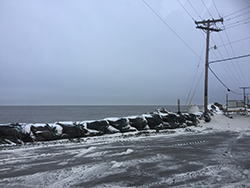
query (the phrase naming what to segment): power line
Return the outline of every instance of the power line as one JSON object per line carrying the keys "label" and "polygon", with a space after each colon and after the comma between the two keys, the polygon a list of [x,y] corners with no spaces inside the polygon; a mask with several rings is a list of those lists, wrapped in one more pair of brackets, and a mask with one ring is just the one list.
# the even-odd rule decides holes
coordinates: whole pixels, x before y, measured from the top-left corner
{"label": "power line", "polygon": [[194,7],[190,2],[191,1],[187,0],[190,5],[199,17],[202,21],[202,18],[199,14]]}
{"label": "power line", "polygon": [[250,54],[246,54],[248,55],[245,55],[234,57],[229,58],[225,59],[217,60],[208,62],[210,63],[208,64],[215,63],[225,61],[229,61],[230,60],[243,58],[248,57],[250,56]]}
{"label": "power line", "polygon": [[246,19],[235,21],[237,22],[230,23],[226,25],[225,26],[225,27],[233,25],[238,24],[242,22],[250,19],[250,17],[248,18],[244,18]]}
{"label": "power line", "polygon": [[[237,76],[236,78],[234,74],[231,70],[231,72],[234,78],[237,82],[238,84],[236,85],[240,85],[240,83],[238,79],[237,80]],[[236,69],[234,65],[235,64],[232,64],[235,71],[238,76],[239,76],[239,74]],[[225,44],[223,39],[222,38],[220,34],[219,35],[219,36],[224,46],[224,44]],[[227,55],[228,56],[230,56],[228,51],[226,47],[225,48]]]}
{"label": "power line", "polygon": [[[225,28],[225,27],[224,25],[224,30],[226,34],[227,38],[229,42],[229,44],[233,53],[234,57],[235,55],[235,53],[231,43],[227,32]],[[236,58],[236,62],[243,78],[245,82],[246,83],[247,83],[245,78],[239,65],[237,60]],[[212,1],[214,6],[219,16],[220,16],[220,14],[213,0]],[[246,19],[242,19],[244,20],[240,20],[243,21],[248,20]],[[236,22],[238,23],[241,21]],[[245,10],[245,9],[246,8],[242,9]],[[239,16],[240,15],[236,16],[239,17]],[[241,80],[241,77],[240,78]]]}
{"label": "power line", "polygon": [[227,88],[228,91],[230,91],[230,90],[219,78],[210,67],[211,66],[208,67],[213,74],[224,87]]}
{"label": "power line", "polygon": [[[196,70],[195,75],[192,82],[189,92],[189,93],[186,100],[185,106],[187,106],[187,102],[188,102],[191,91],[193,87],[194,82],[195,82],[199,67],[200,67],[200,63],[202,59],[200,57]],[[201,57],[204,51],[205,47],[204,45],[202,52],[201,53]],[[201,79],[199,77],[198,82],[199,83]],[[195,87],[194,92],[196,91],[197,87],[196,85],[196,89]]]}
{"label": "power line", "polygon": [[[227,38],[229,42],[229,44],[233,53],[234,57],[235,55],[235,54],[229,38],[226,30],[225,29],[225,25],[224,28]],[[214,0],[212,0],[214,6],[219,16],[221,17],[218,9],[215,3],[214,4]],[[244,79],[245,81],[245,78],[242,72],[237,60],[236,61],[236,62],[240,71],[242,76]],[[222,67],[226,70],[224,66],[222,64]],[[239,75],[237,71],[236,70],[235,68],[236,73]],[[227,48],[225,48],[227,52],[228,54]],[[241,78],[242,77],[239,77],[241,81],[242,81]],[[222,39],[221,37],[222,42],[224,43]],[[228,73],[227,70],[226,72]],[[230,73],[229,75],[231,76]],[[237,12],[239,12],[238,10]],[[224,44],[223,46],[225,46]]]}
{"label": "power line", "polygon": [[[227,32],[225,28],[224,30],[225,32],[228,40],[230,44],[231,49],[233,53],[233,56],[235,56],[235,53],[233,48],[230,42],[230,40]],[[240,81],[243,81],[244,79],[245,83],[247,83],[245,78],[240,67],[238,62],[236,58],[236,63],[238,67],[238,69],[239,69],[242,76],[243,80]],[[240,78],[241,80],[241,77]]]}
{"label": "power line", "polygon": [[237,95],[243,95],[240,93],[236,93],[238,92],[230,91],[233,93]]}
{"label": "power line", "polygon": [[[212,70],[211,71],[214,75],[224,86],[225,87],[228,89],[229,92],[230,90],[219,78]],[[179,3],[189,15],[192,19],[193,19],[193,18],[189,12],[184,8],[182,4],[181,5],[179,1],[178,1]],[[188,1],[189,3],[195,11],[200,18],[201,18],[197,11],[195,9],[189,1]],[[219,12],[214,2],[213,3],[217,12],[220,17],[221,17]],[[210,15],[212,17],[211,13],[209,11],[205,5],[204,1],[203,3]],[[230,77],[232,76],[228,73],[222,63],[222,66],[228,74]],[[195,89],[196,90],[201,79],[199,79],[199,81],[196,86]],[[191,89],[193,85],[193,81],[192,84]],[[193,96],[195,94],[195,90],[194,92]],[[190,92],[191,92],[190,90],[189,94],[190,96]],[[213,42],[215,43],[214,40]],[[196,73],[195,76],[196,78]],[[188,101],[188,98],[187,99]]]}
{"label": "power line", "polygon": [[246,14],[250,12],[250,10],[246,12],[231,18],[226,19],[225,21],[227,21],[237,18]]}
{"label": "power line", "polygon": [[[238,87],[239,83],[237,84],[234,77],[233,79],[232,76],[233,75],[235,77],[232,71],[228,65],[229,64],[225,64],[225,65],[229,70],[231,73],[230,75],[229,73],[226,69],[222,63],[221,65],[225,71],[234,83],[235,83]],[[228,43],[223,45],[217,46],[217,49],[220,54],[222,59],[223,59],[223,57],[219,49],[219,47],[225,46],[230,44],[230,43]],[[230,42],[232,43],[231,44],[249,39],[250,39],[250,37],[246,37],[248,38],[244,38],[236,41]],[[213,51],[215,50],[212,51],[216,57],[216,59],[219,59],[215,52]],[[246,83],[246,80],[244,77],[245,81]],[[244,76],[243,73],[242,75]]]}
{"label": "power line", "polygon": [[[237,87],[238,85],[235,80],[232,76],[232,74],[229,74],[229,73],[223,64],[220,64],[224,70],[235,84]],[[226,63],[226,67],[231,71],[229,72],[232,72],[228,65]],[[218,59],[218,58],[216,55],[217,59]]]}
{"label": "power line", "polygon": [[[239,86],[239,83],[236,83],[236,79],[238,81],[235,77],[233,72],[229,66],[227,65],[229,64],[225,64],[225,66],[222,64],[221,65],[225,71],[231,79],[235,84],[235,85]],[[220,55],[221,58],[223,58],[223,56],[219,48],[218,47],[216,51],[218,51]],[[214,51],[212,51],[215,55],[217,59],[219,59]],[[211,38],[215,45],[215,42],[212,36],[211,37]],[[230,72],[230,73],[226,70],[228,69]],[[225,68],[226,65],[227,69]]]}
{"label": "power line", "polygon": [[228,88],[222,81],[215,73],[211,68],[210,66],[209,68],[212,73],[216,78],[227,90],[227,91],[231,92],[235,94],[239,94],[238,95],[240,94]]}
{"label": "power line", "polygon": [[219,17],[221,18],[221,16],[214,2],[214,0],[212,0],[214,6],[217,12]]}
{"label": "power line", "polygon": [[250,37],[248,37],[246,38],[240,39],[236,41],[230,42],[232,43],[227,43],[223,45],[219,45],[218,44],[217,49],[220,47],[221,47],[232,44],[242,41],[249,39],[250,39]]}
{"label": "power line", "polygon": [[[201,77],[203,76],[204,70],[204,68],[201,73],[197,83],[194,90],[193,94],[189,102],[188,107],[190,105],[195,94],[198,86],[201,80],[202,80]],[[191,91],[190,90],[190,92],[191,92]],[[190,94],[190,93],[189,92],[189,94]],[[188,100],[188,99],[187,98],[187,100]],[[185,106],[186,106],[186,105],[185,104]]]}
{"label": "power line", "polygon": [[159,14],[147,3],[146,4],[145,0],[142,0],[148,7],[161,21],[175,34],[188,48],[199,58],[201,57],[186,43],[173,29],[165,22],[165,20],[162,19],[164,18],[161,18]]}
{"label": "power line", "polygon": [[238,27],[238,26],[250,23],[250,21],[246,21],[248,22],[244,22],[236,25],[234,25],[226,28],[228,29],[235,28],[233,27]]}
{"label": "power line", "polygon": [[[186,12],[190,17],[194,22],[195,20],[189,12],[179,1],[180,0],[177,0],[178,2]],[[195,9],[189,1],[188,1],[192,8],[193,8],[200,18],[201,18],[197,11]],[[201,33],[204,38],[205,38],[205,37],[202,31],[200,30]]]}
{"label": "power line", "polygon": [[[203,75],[204,69],[203,71],[199,78],[194,90],[193,94],[190,100],[190,102],[189,100],[190,94],[192,90],[194,82],[195,82],[198,71],[200,65],[201,59],[202,61],[201,56],[202,56],[201,54],[198,65],[197,66],[196,70],[191,86],[186,100],[185,107],[187,107],[187,105],[188,101],[189,101],[188,107],[192,101],[192,100],[194,96],[198,86],[201,80],[201,76]],[[178,2],[190,17],[193,21],[195,21],[193,17],[185,7],[181,4],[179,0],[177,0]],[[191,6],[195,11],[198,15],[200,18],[200,15],[196,11],[190,2],[189,3]],[[201,33],[204,38],[205,38],[205,37],[201,30],[200,31]],[[205,48],[205,45],[202,51],[202,55]]]}
{"label": "power line", "polygon": [[[187,0],[189,4],[199,17],[202,21],[202,18],[199,13],[198,13],[194,7],[190,2],[191,1]],[[205,38],[204,34],[200,29],[200,32],[204,38]],[[194,18],[191,16],[192,20]],[[192,15],[190,13],[187,14],[189,14]],[[194,21],[195,20],[193,20],[193,21]]]}
{"label": "power line", "polygon": [[229,14],[223,17],[225,18],[229,16],[233,15],[246,9],[250,8],[250,6],[248,6],[235,12]]}
{"label": "power line", "polygon": [[213,18],[209,10],[203,0],[202,1],[202,2],[205,7],[211,18]]}
{"label": "power line", "polygon": [[193,21],[195,20],[187,10],[179,1],[180,0],[177,0],[178,2],[186,12],[191,18]]}

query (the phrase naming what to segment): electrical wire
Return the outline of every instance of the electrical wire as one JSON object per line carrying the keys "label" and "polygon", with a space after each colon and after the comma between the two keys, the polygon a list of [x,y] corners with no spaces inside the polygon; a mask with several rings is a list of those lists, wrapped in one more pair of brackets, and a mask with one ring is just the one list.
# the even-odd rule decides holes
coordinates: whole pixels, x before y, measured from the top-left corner
{"label": "electrical wire", "polygon": [[[192,90],[194,82],[195,82],[199,67],[200,67],[201,59],[200,57],[196,70],[195,75],[192,81],[191,87],[190,88],[189,93],[186,100],[185,106],[187,106],[187,103],[189,99],[190,94]],[[205,44],[201,53],[201,57],[204,52],[205,46]],[[198,83],[200,80],[199,78]],[[193,90],[196,91],[196,90],[197,89]]]}
{"label": "electrical wire", "polygon": [[217,47],[217,49],[221,47],[223,47],[227,45],[233,44],[239,42],[250,39],[250,37],[245,37],[247,38],[240,39],[236,41],[230,42],[232,43],[227,43],[223,45],[219,45],[215,47]]}
{"label": "electrical wire", "polygon": [[[209,66],[208,67],[210,70],[223,86],[227,88],[227,90],[233,92],[231,93],[239,94],[229,89],[219,78]],[[230,42],[227,32],[226,34],[229,41],[229,43],[227,45],[229,44],[231,48],[231,49],[233,52],[235,54],[232,47],[232,43],[238,42],[239,41]],[[212,1],[214,6],[220,18],[221,18],[221,16],[217,7],[213,0]],[[235,24],[240,23],[243,21],[247,20],[249,19],[245,19],[238,21],[236,23],[232,23],[228,25],[231,26]],[[210,12],[206,6],[203,0],[202,1],[203,5],[204,5],[211,17],[212,17],[211,13]],[[188,11],[184,8],[182,4],[178,1],[179,3],[190,16],[193,20],[193,18]],[[191,6],[195,11],[200,18],[201,18],[197,11],[196,11],[192,5],[189,1],[189,0],[188,1]],[[234,17],[230,19],[234,19],[236,17],[240,17],[242,15],[247,14],[246,13],[239,15]],[[224,64],[221,64],[222,66],[231,78],[232,78],[230,74],[228,73],[223,65]],[[240,68],[239,65],[238,66],[239,70],[240,70],[243,77],[244,77]],[[238,40],[240,41],[248,39],[248,38],[244,39]],[[192,97],[192,99],[195,93],[195,91],[194,92]],[[220,46],[226,46],[224,45],[226,44],[222,45]],[[223,55],[220,52],[221,56]],[[198,81],[197,85],[198,87],[198,83],[199,83]],[[191,98],[190,102],[191,104],[191,100],[192,100]],[[243,10],[246,9],[245,7]],[[196,90],[198,88],[194,89]],[[222,38],[221,39],[223,42]],[[215,53],[214,54],[217,56]],[[200,78],[199,81],[201,80]],[[190,96],[190,91],[189,94]],[[239,12],[238,10],[237,12]],[[228,20],[230,20],[229,18]],[[238,62],[236,63],[238,64]],[[224,27],[225,29],[225,26]],[[218,57],[217,58],[218,60]],[[192,84],[193,86],[193,83]],[[191,87],[192,89],[192,86]]]}
{"label": "electrical wire", "polygon": [[250,10],[246,12],[231,18],[225,19],[225,21],[227,21],[237,18],[246,14],[250,12]]}
{"label": "electrical wire", "polygon": [[233,15],[246,9],[250,8],[250,6],[248,6],[235,12],[229,14],[223,17],[225,18],[229,16]]}
{"label": "electrical wire", "polygon": [[[229,42],[229,44],[234,55],[235,57],[235,54],[232,46],[227,32],[225,28],[225,26],[224,26],[224,30],[226,34],[226,36]],[[220,17],[221,17],[218,9],[216,5],[213,0],[212,1],[214,6],[219,16]],[[238,64],[238,69],[239,69],[244,80],[245,80],[245,78],[242,72],[237,60],[236,59],[237,66]],[[238,74],[238,75],[242,83],[243,83],[243,81],[239,75],[238,71],[235,72]],[[220,35],[221,40],[223,41],[221,37]],[[227,50],[225,47],[226,51],[227,51]],[[225,69],[224,66],[223,68]],[[224,23],[222,24],[224,25]],[[225,46],[224,44],[223,46]]]}
{"label": "electrical wire", "polygon": [[[171,30],[186,46],[201,60],[201,58],[186,42],[170,27],[159,15],[145,0],[142,0],[155,15]],[[210,67],[209,65],[208,67],[209,69],[218,80],[227,90],[232,92],[235,93],[237,93],[231,90],[230,90],[214,72]],[[177,0],[178,2],[183,8],[186,12],[191,18],[193,21],[194,19],[192,16],[182,4]],[[199,17],[202,19],[201,17],[189,0],[187,0],[190,5]],[[228,15],[226,17],[233,15],[250,7],[250,6],[249,6],[242,9]],[[226,20],[231,20],[246,14],[246,13],[250,12],[249,10],[248,12],[244,13],[228,19]],[[211,13],[205,4],[203,0],[202,1],[203,5],[204,5],[211,17],[212,17]],[[221,17],[217,8],[213,0],[212,0],[216,10],[219,16]],[[220,46],[226,46],[221,36],[219,37],[221,38],[223,45]],[[195,89],[196,90],[201,79],[200,78]],[[229,44],[230,46],[232,43],[229,39],[229,43],[227,45]],[[238,74],[238,73],[234,66],[234,68],[236,73]],[[197,71],[196,69],[195,77],[196,77]],[[241,41],[245,39],[242,39],[238,41]],[[225,48],[228,54],[227,48]],[[231,72],[232,73],[231,69],[228,67]],[[238,83],[238,81],[235,77],[235,79]],[[191,89],[193,85],[193,81],[192,84]],[[237,24],[239,22],[238,20]],[[233,74],[232,74],[233,76],[235,75]],[[228,35],[227,37],[229,38]],[[209,62],[212,63],[214,62]],[[198,66],[197,69],[199,66],[198,64]],[[233,25],[232,23],[231,25]],[[232,60],[231,58],[230,60]],[[201,76],[199,77],[201,78]],[[233,52],[233,49],[232,50]],[[242,71],[241,72],[242,74]],[[195,95],[195,92],[194,93]]]}
{"label": "electrical wire", "polygon": [[169,26],[165,20],[164,21],[162,17],[160,17],[160,15],[146,2],[144,1],[146,0],[142,0],[148,7],[161,21],[175,34],[188,48],[199,58],[201,57],[186,43],[173,29]]}
{"label": "electrical wire", "polygon": [[[239,86],[239,83],[233,72],[229,66],[227,65],[229,64],[225,64],[225,66],[222,64],[221,65],[225,71],[231,79],[235,84],[235,85]],[[220,50],[220,49],[217,48],[218,53],[219,53],[221,58],[223,58],[223,56]],[[212,36],[211,37],[211,38],[215,45],[215,42]],[[216,56],[217,59],[219,59],[214,51],[213,52]],[[224,43],[220,35],[219,35],[223,43]],[[226,65],[227,69],[225,68]],[[227,70],[228,68],[229,72]],[[225,49],[227,50],[226,47]]]}
{"label": "electrical wire", "polygon": [[[208,67],[210,71],[212,72],[213,75],[217,78],[217,79],[227,89],[228,92],[231,92],[235,94],[238,94],[239,95],[240,94],[230,89],[222,82],[222,80],[216,75],[215,72],[211,69],[211,67],[209,66]],[[240,95],[241,95],[241,94]]]}
{"label": "electrical wire", "polygon": [[[199,17],[202,21],[202,18],[198,12],[196,11],[195,7],[191,4],[189,0],[187,0],[189,4]],[[200,30],[200,32],[204,38],[205,38],[205,37],[204,33]],[[187,10],[186,13],[187,11],[189,15],[191,15]],[[191,18],[193,19],[192,15]]]}
{"label": "electrical wire", "polygon": [[250,55],[250,54],[246,54],[248,55],[245,55],[234,57],[229,58],[225,59],[217,60],[208,62],[210,63],[208,64],[215,63],[225,61],[229,61],[230,60],[242,58],[249,57]]}
{"label": "electrical wire", "polygon": [[202,1],[202,2],[205,7],[211,18],[213,18],[213,17],[210,12],[203,0]]}
{"label": "electrical wire", "polygon": [[187,10],[180,2],[179,0],[176,1],[182,6],[182,7],[191,18],[194,22],[195,20]]}
{"label": "electrical wire", "polygon": [[190,5],[199,17],[202,21],[202,18],[199,13],[198,13],[194,7],[190,2],[191,1],[187,0]]}
{"label": "electrical wire", "polygon": [[230,23],[224,26],[226,27],[230,26],[241,23],[242,22],[250,19],[250,17],[246,18],[245,19],[236,21],[237,22]]}
{"label": "electrical wire", "polygon": [[[237,87],[238,85],[231,75],[230,73],[229,75],[229,73],[223,64],[220,64],[229,77],[230,79],[231,77],[231,79],[235,84]],[[215,52],[213,50],[214,54],[215,56],[216,54],[216,59],[219,59]],[[231,70],[226,63],[227,68],[231,71]]]}
{"label": "electrical wire", "polygon": [[229,92],[230,90],[219,78],[210,67],[209,65],[208,67],[209,69],[217,79]]}
{"label": "electrical wire", "polygon": [[240,26],[240,25],[244,25],[250,23],[250,21],[249,21],[239,24],[228,27],[226,28],[229,29]]}
{"label": "electrical wire", "polygon": [[219,17],[221,18],[221,16],[219,12],[215,3],[214,4],[214,0],[212,0],[214,6],[217,12]]}
{"label": "electrical wire", "polygon": [[[189,104],[190,104],[195,93],[199,84],[202,75],[201,73],[199,80],[198,78],[198,80],[197,84],[194,90],[194,92],[191,99],[190,100]],[[211,71],[218,80],[222,83],[224,87],[226,87],[229,92],[230,90],[219,78],[212,70],[209,66],[209,68],[211,69]],[[202,19],[201,17],[194,7],[190,2],[189,0],[188,1],[188,2],[200,18]],[[178,1],[179,3],[191,18],[192,19],[193,19],[192,15],[185,9],[187,8],[184,8],[182,4]],[[191,87],[191,88],[188,95],[186,103],[186,105],[189,98],[193,85],[193,81],[194,82],[193,80]],[[213,0],[213,3],[217,12],[219,16],[220,17],[221,17],[219,12]],[[211,17],[212,17],[211,13],[210,12],[203,1],[202,1],[207,10]],[[228,73],[222,63],[222,66],[231,78],[232,78],[230,74]],[[196,74],[195,72],[195,78],[196,76],[197,72]],[[202,73],[205,71],[203,69],[203,72]],[[203,34],[202,31],[201,33]]]}
{"label": "electrical wire", "polygon": [[[232,60],[230,59],[242,58],[250,56],[250,54],[242,56],[240,56],[231,58],[225,59],[214,61],[209,62],[209,64],[218,62]],[[221,80],[220,78],[219,80],[219,78],[214,72],[209,65],[208,67],[215,77],[220,81],[222,85],[228,89],[228,91],[229,91],[235,94],[239,94],[229,89]]]}
{"label": "electrical wire", "polygon": [[[237,79],[237,77],[235,77],[234,73],[231,71],[232,76],[234,77],[235,80],[237,81],[238,84],[237,85],[241,85],[238,79]],[[237,71],[233,63],[232,63],[234,69],[239,78],[239,73]],[[219,36],[223,44],[223,45],[225,44],[220,34],[219,34]],[[229,53],[226,47],[225,48],[228,57],[230,56]],[[231,70],[231,69],[230,70]]]}
{"label": "electrical wire", "polygon": [[[199,67],[200,67],[201,57],[204,51],[205,47],[204,45],[202,52],[201,53],[201,54],[196,70],[191,86],[189,91],[188,94],[185,104],[185,108],[187,109],[190,105],[195,94],[198,86],[200,82],[201,78],[201,76],[203,75],[204,69],[203,71],[199,78],[195,88],[192,96],[190,100],[190,102],[189,99],[194,83],[195,82]],[[193,21],[195,21],[194,19],[187,9],[181,4],[179,0],[177,0],[178,2],[190,17]],[[200,18],[200,16],[190,2],[189,3],[191,6],[195,11],[198,15]],[[204,38],[205,38],[204,33],[200,30],[201,33]],[[187,102],[189,101],[189,103]]]}
{"label": "electrical wire", "polygon": [[202,79],[201,79],[204,74],[204,70],[205,72],[204,68],[203,71],[201,73],[197,83],[194,89],[194,91],[191,99],[190,100],[189,104],[188,105],[189,107],[195,94],[199,84]]}
{"label": "electrical wire", "polygon": [[[243,80],[241,80],[243,84],[245,81],[246,86],[247,84],[246,85],[247,82],[245,78],[244,74],[243,74],[238,62],[236,58],[236,63],[240,72],[241,75],[240,80],[242,76]],[[234,57],[235,55],[236,57],[234,50],[230,41],[230,38],[229,37],[226,29],[224,29],[224,30],[226,34],[226,36],[230,44],[230,47]]]}

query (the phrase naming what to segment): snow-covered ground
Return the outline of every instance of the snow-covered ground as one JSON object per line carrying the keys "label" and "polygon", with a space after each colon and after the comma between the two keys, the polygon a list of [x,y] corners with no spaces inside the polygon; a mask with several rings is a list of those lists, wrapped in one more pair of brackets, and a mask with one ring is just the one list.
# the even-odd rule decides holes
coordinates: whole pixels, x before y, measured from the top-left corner
{"label": "snow-covered ground", "polygon": [[20,147],[9,147],[5,150],[0,151],[0,187],[250,187],[250,116],[234,115],[232,119],[224,116],[217,108],[209,123],[201,120],[197,127],[193,126],[178,129],[168,130],[150,130],[138,132],[119,133],[107,135],[68,140],[61,140],[46,142],[38,142],[35,144],[26,144]]}

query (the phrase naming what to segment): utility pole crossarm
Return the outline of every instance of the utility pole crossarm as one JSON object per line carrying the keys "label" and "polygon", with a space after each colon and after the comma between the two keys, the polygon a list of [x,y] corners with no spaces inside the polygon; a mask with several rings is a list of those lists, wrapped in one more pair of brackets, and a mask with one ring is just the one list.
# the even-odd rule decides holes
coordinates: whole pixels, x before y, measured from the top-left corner
{"label": "utility pole crossarm", "polygon": [[222,22],[222,24],[224,20],[222,19],[224,18],[222,18],[218,19],[207,20],[199,21],[195,21],[195,24],[201,24],[206,25],[204,24],[211,23]]}
{"label": "utility pole crossarm", "polygon": [[222,29],[210,28],[205,27],[201,26],[198,26],[195,28],[207,30],[208,29],[211,31],[216,31],[217,32],[222,31]]}

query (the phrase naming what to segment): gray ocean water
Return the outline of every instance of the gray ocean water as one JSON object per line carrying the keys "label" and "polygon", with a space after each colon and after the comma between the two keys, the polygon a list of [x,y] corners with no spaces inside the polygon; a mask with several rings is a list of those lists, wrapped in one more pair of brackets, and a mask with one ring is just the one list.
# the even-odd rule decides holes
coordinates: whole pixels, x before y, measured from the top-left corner
{"label": "gray ocean water", "polygon": [[0,106],[0,124],[11,123],[53,123],[59,121],[78,121],[93,120],[97,120],[109,117],[123,117],[137,115],[141,115],[144,113],[152,112],[156,109],[163,108],[170,110],[168,111],[177,112],[178,110],[177,104],[176,106]]}

